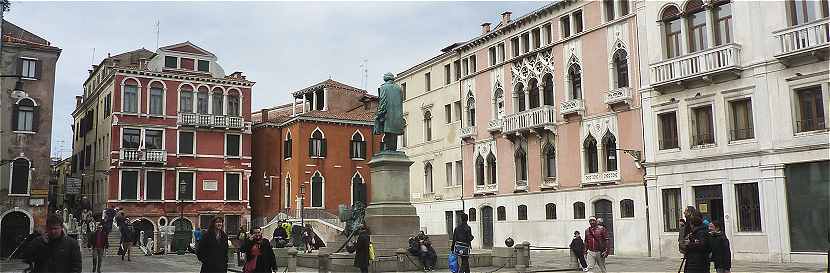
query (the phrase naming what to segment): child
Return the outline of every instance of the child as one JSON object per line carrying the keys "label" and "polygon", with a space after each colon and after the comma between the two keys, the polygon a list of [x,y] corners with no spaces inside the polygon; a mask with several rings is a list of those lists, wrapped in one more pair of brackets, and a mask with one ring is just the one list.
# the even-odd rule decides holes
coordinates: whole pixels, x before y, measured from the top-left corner
{"label": "child", "polygon": [[585,258],[585,247],[584,242],[580,236],[580,232],[575,230],[574,234],[574,238],[570,245],[570,249],[577,258],[579,262],[580,269],[587,272],[587,264]]}
{"label": "child", "polygon": [[719,221],[714,221],[708,225],[709,229],[712,251],[711,258],[717,273],[729,273],[731,269],[731,252],[728,238],[726,236],[723,232],[723,222]]}

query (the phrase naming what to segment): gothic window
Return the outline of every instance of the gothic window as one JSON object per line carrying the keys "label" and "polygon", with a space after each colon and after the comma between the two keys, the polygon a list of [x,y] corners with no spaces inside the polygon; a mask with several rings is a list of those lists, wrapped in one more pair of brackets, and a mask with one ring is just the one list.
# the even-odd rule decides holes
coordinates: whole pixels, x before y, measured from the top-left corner
{"label": "gothic window", "polygon": [[578,64],[575,63],[570,65],[568,72],[568,78],[570,85],[570,93],[571,99],[582,99],[582,82],[581,69]]}
{"label": "gothic window", "polygon": [[472,93],[468,94],[467,104],[467,108],[468,122],[469,126],[475,126],[476,122],[475,107],[475,99]]}
{"label": "gothic window", "polygon": [[350,148],[350,154],[352,159],[362,159],[366,158],[366,142],[361,134],[357,130],[352,136]]}
{"label": "gothic window", "polygon": [[424,181],[425,185],[424,193],[432,193],[433,191],[433,168],[431,163],[427,162],[424,167]]}
{"label": "gothic window", "polygon": [[503,90],[499,87],[498,86],[494,94],[494,107],[497,119],[500,119],[504,117],[504,97]]}
{"label": "gothic window", "polygon": [[531,79],[528,84],[529,86],[529,109],[531,109],[539,107],[540,103],[540,96],[538,82],[536,79]]}
{"label": "gothic window", "polygon": [[518,83],[515,87],[514,91],[517,97],[517,99],[516,104],[514,108],[518,110],[514,112],[521,112],[526,110],[524,85],[522,83]]}
{"label": "gothic window", "polygon": [[12,163],[11,184],[9,188],[9,194],[19,194],[24,195],[29,193],[29,178],[30,174],[31,164],[29,160],[24,158],[16,158]]}
{"label": "gothic window", "polygon": [[618,49],[614,54],[613,59],[615,82],[615,88],[629,87],[628,66],[627,52],[623,49]]}
{"label": "gothic window", "polygon": [[543,78],[543,91],[544,105],[554,105],[554,97],[553,82],[552,75],[548,74],[546,74]]}
{"label": "gothic window", "polygon": [[284,159],[288,159],[292,157],[292,139],[290,131],[286,133],[286,136],[283,143],[283,157]]}
{"label": "gothic window", "polygon": [[324,183],[325,179],[324,178],[319,171],[314,173],[311,179],[311,207],[322,208],[324,205]]}
{"label": "gothic window", "polygon": [[476,185],[484,185],[485,183],[485,168],[484,159],[483,159],[480,154],[476,159],[476,174],[475,172],[476,178]]}
{"label": "gothic window", "polygon": [[309,153],[310,157],[326,157],[326,140],[321,130],[318,128],[313,132],[309,141]]}
{"label": "gothic window", "polygon": [[490,152],[487,157],[487,178],[486,182],[490,184],[496,184],[497,182],[496,170],[497,166],[496,159],[493,153],[491,152]]}
{"label": "gothic window", "polygon": [[546,178],[552,178],[556,177],[556,172],[555,151],[553,145],[547,144],[544,149],[544,172]]}
{"label": "gothic window", "polygon": [[528,174],[527,163],[527,155],[523,148],[519,147],[515,153],[516,181],[527,181]]}
{"label": "gothic window", "polygon": [[597,141],[593,136],[589,135],[585,140],[583,146],[584,155],[585,161],[585,173],[598,173],[598,168]]}
{"label": "gothic window", "polygon": [[424,116],[424,130],[425,140],[427,141],[431,141],[432,139],[432,125],[431,127],[432,116],[430,111],[425,111]]}
{"label": "gothic window", "polygon": [[603,140],[603,147],[605,155],[605,163],[606,171],[617,171],[617,150],[616,152],[617,147],[616,140],[613,134],[609,132],[605,136]]}

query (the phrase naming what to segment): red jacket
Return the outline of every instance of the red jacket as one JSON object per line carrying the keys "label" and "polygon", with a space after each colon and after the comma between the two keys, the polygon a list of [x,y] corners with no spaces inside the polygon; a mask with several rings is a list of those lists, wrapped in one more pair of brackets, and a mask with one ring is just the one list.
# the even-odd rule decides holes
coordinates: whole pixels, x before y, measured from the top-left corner
{"label": "red jacket", "polygon": [[606,251],[609,244],[609,239],[608,234],[606,229],[602,226],[597,225],[596,227],[589,227],[585,232],[585,242],[586,250],[596,252],[602,252]]}

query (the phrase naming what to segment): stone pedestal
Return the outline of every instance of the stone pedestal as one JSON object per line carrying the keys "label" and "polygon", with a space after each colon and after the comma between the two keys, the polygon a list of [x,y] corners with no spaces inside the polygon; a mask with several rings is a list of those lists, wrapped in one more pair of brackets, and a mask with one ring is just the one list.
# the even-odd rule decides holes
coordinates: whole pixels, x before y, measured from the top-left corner
{"label": "stone pedestal", "polygon": [[409,168],[413,163],[406,155],[400,152],[391,152],[385,151],[374,155],[369,164],[371,171],[371,178],[370,203],[366,209],[365,221],[370,230],[371,239],[375,246],[377,255],[394,255],[397,248],[408,248],[408,238],[419,230],[420,224],[415,208],[410,202]]}

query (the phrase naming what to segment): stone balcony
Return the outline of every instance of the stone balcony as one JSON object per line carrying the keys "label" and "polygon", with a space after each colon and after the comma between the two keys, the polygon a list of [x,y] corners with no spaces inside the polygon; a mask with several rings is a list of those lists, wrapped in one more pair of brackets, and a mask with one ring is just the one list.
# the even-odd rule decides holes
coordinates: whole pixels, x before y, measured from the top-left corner
{"label": "stone balcony", "polygon": [[474,193],[477,194],[493,194],[497,193],[497,184],[486,184],[484,185],[477,185],[476,184]]}
{"label": "stone balcony", "polygon": [[733,43],[719,46],[669,59],[654,63],[650,65],[651,82],[653,87],[661,92],[670,89],[682,89],[691,84],[698,83],[709,83],[715,80],[728,76],[728,78],[737,78],[742,67],[741,64],[741,46]]}
{"label": "stone balcony", "polygon": [[794,26],[774,32],[773,35],[778,47],[775,57],[788,66],[798,62],[821,60],[826,60],[830,49],[830,19],[825,18],[810,23]]}
{"label": "stone balcony", "polygon": [[610,171],[598,173],[588,173],[583,175],[582,184],[585,185],[594,185],[612,183],[616,183],[620,181],[620,173],[618,169],[614,171]]}
{"label": "stone balcony", "polygon": [[545,190],[556,189],[560,186],[559,185],[558,180],[554,177],[548,177],[543,180],[541,185],[541,189]]}
{"label": "stone balcony", "polygon": [[458,134],[459,138],[463,139],[472,138],[476,135],[476,127],[474,126],[465,126],[467,127],[462,127],[458,129]]}
{"label": "stone balcony", "polygon": [[167,156],[167,152],[164,150],[143,150],[132,148],[121,148],[119,155],[119,160],[127,162],[141,162],[158,163],[162,163],[166,162]]}
{"label": "stone balcony", "polygon": [[528,181],[526,180],[519,180],[515,182],[514,192],[527,192],[528,190]]}
{"label": "stone balcony", "polygon": [[242,117],[234,116],[227,116],[193,113],[178,113],[177,124],[182,126],[203,127],[215,127],[233,129],[241,129],[245,128],[245,123]]}
{"label": "stone balcony", "polygon": [[490,120],[488,123],[488,131],[491,132],[499,132],[503,130],[504,123],[504,119],[493,119],[495,120]]}
{"label": "stone balcony", "polygon": [[569,99],[571,100],[563,101],[560,105],[560,111],[561,115],[565,116],[571,114],[582,114],[584,111],[584,100],[582,99]]}
{"label": "stone balcony", "polygon": [[604,100],[605,104],[612,105],[620,103],[631,104],[632,96],[630,87],[620,87],[622,88],[617,88],[607,91]]}
{"label": "stone balcony", "polygon": [[545,129],[555,131],[555,126],[556,118],[555,107],[547,105],[544,105],[539,107],[521,112],[508,115],[504,119],[502,131],[506,134],[515,133],[522,131],[534,129]]}

